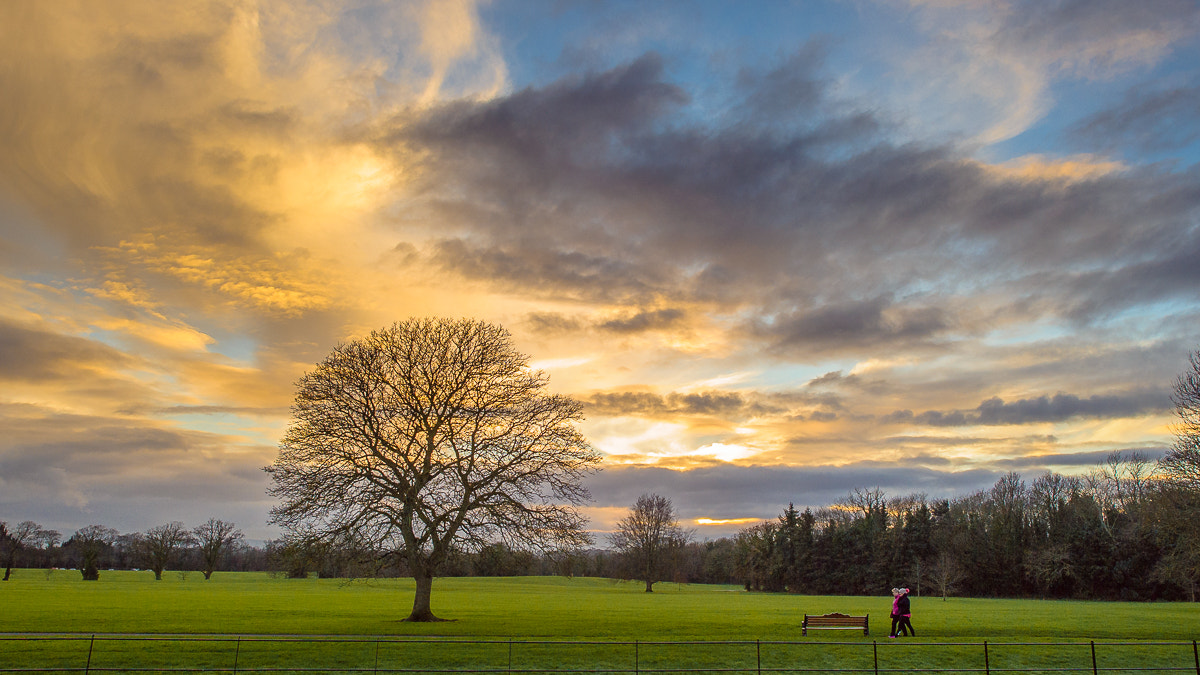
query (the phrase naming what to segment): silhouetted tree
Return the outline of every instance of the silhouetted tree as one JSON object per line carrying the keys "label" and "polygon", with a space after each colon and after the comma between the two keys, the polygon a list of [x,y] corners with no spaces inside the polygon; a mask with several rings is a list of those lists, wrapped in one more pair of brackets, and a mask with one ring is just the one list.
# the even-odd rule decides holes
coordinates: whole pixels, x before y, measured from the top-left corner
{"label": "silhouetted tree", "polygon": [[76,550],[80,560],[79,565],[84,581],[94,581],[99,579],[99,565],[101,557],[110,547],[119,535],[117,530],[100,525],[91,525],[77,530],[69,543]]}
{"label": "silhouetted tree", "polygon": [[582,418],[582,405],[568,397],[546,394],[547,375],[529,370],[528,357],[515,350],[510,334],[500,326],[469,320],[426,319],[405,321],[341,346],[299,381],[292,422],[282,441],[276,462],[266,469],[275,481],[270,493],[282,501],[272,511],[271,521],[290,531],[305,531],[326,540],[402,558],[417,585],[409,621],[437,621],[430,604],[433,577],[458,548],[475,549],[500,541],[516,549],[569,550],[591,541],[576,507],[590,497],[580,480],[601,461],[575,426]]}
{"label": "silhouetted tree", "polygon": [[1177,488],[1200,493],[1200,350],[1189,354],[1189,366],[1176,380],[1172,396],[1176,414],[1179,420],[1175,428],[1175,442],[1158,464],[1158,471]]}
{"label": "silhouetted tree", "polygon": [[2,581],[9,581],[12,569],[16,563],[17,557],[20,552],[40,541],[46,540],[52,537],[56,539],[58,535],[56,531],[46,530],[33,521],[23,521],[10,530],[5,522],[0,521],[0,557],[3,561],[5,570]]}
{"label": "silhouetted tree", "polygon": [[163,571],[182,548],[197,541],[192,533],[188,531],[182,523],[176,521],[154,527],[141,534],[136,538],[134,547],[137,555],[144,565],[155,573],[155,580],[161,580]]}
{"label": "silhouetted tree", "polygon": [[204,523],[192,529],[192,534],[199,551],[202,565],[201,569],[206,580],[210,578],[221,562],[223,556],[227,554],[237,543],[243,539],[243,533],[231,522],[211,518]]}
{"label": "silhouetted tree", "polygon": [[1192,601],[1197,600],[1197,589],[1200,585],[1200,350],[1189,355],[1189,368],[1177,378],[1172,396],[1176,414],[1179,419],[1175,429],[1175,440],[1171,448],[1158,463],[1158,468],[1165,480],[1154,507],[1159,538],[1166,550],[1156,563],[1153,574],[1155,579],[1177,585],[1185,590]]}
{"label": "silhouetted tree", "polygon": [[671,578],[678,562],[678,555],[693,536],[680,526],[671,501],[665,497],[647,494],[640,497],[627,515],[618,522],[616,531],[611,536],[612,543],[625,559],[631,577],[645,581],[645,592],[652,592],[654,583]]}

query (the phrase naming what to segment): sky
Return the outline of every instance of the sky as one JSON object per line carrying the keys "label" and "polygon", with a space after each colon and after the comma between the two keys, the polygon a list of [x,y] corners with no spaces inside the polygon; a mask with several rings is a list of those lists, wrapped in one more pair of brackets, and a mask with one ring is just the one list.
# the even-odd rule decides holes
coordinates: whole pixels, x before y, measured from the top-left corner
{"label": "sky", "polygon": [[93,522],[133,533],[176,519],[192,526],[213,517],[235,521],[251,540],[273,539],[266,467],[274,460],[298,379],[341,343],[414,316],[468,317],[503,324],[551,387],[585,403],[584,435],[605,457],[586,510],[599,542],[642,493],[665,495],[699,541],[728,535],[794,505],[819,509],[859,488],[948,499],[990,487],[1002,474],[1087,473],[1113,451],[1159,457],[1172,441],[1171,385],[1200,343],[1200,12],[1195,0],[762,0],[758,2],[546,0],[359,2],[289,0],[44,2],[0,2],[0,500],[0,521],[32,520],[67,534]]}

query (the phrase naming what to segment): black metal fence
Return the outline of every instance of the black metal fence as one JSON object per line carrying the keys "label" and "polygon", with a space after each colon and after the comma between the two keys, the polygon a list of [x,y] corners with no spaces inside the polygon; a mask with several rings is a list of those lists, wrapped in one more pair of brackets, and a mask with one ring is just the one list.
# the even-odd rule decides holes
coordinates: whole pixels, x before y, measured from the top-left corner
{"label": "black metal fence", "polygon": [[1200,649],[1195,641],[1129,642],[920,642],[904,640],[815,641],[588,641],[328,636],[85,634],[0,634],[0,673],[330,673],[423,673],[492,674],[589,673],[619,675],[706,673],[772,674],[777,673],[1090,673],[1200,673]]}

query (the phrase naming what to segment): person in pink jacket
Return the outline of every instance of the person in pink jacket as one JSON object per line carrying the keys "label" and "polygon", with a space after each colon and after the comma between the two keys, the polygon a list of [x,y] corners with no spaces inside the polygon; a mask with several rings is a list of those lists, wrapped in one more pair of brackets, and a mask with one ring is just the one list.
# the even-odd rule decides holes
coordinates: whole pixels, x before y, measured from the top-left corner
{"label": "person in pink jacket", "polygon": [[891,621],[891,629],[888,636],[890,638],[897,638],[897,630],[900,620],[899,607],[900,589],[898,588],[891,589],[893,597],[893,602],[890,615]]}

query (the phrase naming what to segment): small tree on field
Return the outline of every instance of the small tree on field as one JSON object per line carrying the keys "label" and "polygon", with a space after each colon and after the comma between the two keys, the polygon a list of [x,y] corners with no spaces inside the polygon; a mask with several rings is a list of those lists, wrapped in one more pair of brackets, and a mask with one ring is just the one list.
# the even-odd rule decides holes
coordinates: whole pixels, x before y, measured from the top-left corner
{"label": "small tree on field", "polygon": [[114,529],[99,525],[91,525],[76,531],[72,541],[80,557],[80,570],[85,581],[94,581],[99,579],[99,562],[101,557],[117,538],[120,534]]}
{"label": "small tree on field", "polygon": [[954,556],[946,552],[939,552],[936,557],[930,573],[932,581],[945,602],[948,595],[956,590],[958,585],[966,578],[966,572]]}
{"label": "small tree on field", "polygon": [[9,580],[19,552],[39,542],[52,538],[57,538],[58,533],[50,530],[45,530],[33,521],[22,521],[10,531],[5,522],[0,521],[0,558],[5,568],[3,581]]}
{"label": "small tree on field", "polygon": [[196,541],[191,532],[188,531],[182,523],[176,521],[149,529],[138,536],[135,545],[135,549],[143,564],[154,572],[156,580],[161,580],[163,571],[170,563],[180,549]]}
{"label": "small tree on field", "polygon": [[207,522],[194,528],[192,533],[200,553],[202,564],[202,571],[206,580],[210,578],[212,574],[219,565],[222,559],[237,543],[243,539],[243,533],[237,529],[234,523],[211,518]]}
{"label": "small tree on field", "polygon": [[582,418],[581,404],[569,398],[546,393],[547,375],[528,369],[528,357],[515,350],[510,334],[500,326],[469,320],[426,319],[405,321],[340,346],[298,383],[292,423],[281,441],[278,459],[267,470],[275,483],[270,493],[282,501],[272,511],[271,521],[305,537],[317,537],[344,549],[370,551],[402,559],[417,583],[410,621],[436,621],[430,605],[433,578],[456,550],[468,552],[499,541],[515,549],[570,550],[590,541],[577,507],[589,498],[580,481],[601,459],[575,427]]}
{"label": "small tree on field", "polygon": [[692,538],[691,532],[683,529],[679,524],[671,500],[658,495],[642,495],[631,509],[629,514],[618,523],[617,531],[610,537],[614,547],[623,555],[631,577],[645,581],[645,592],[652,592],[654,583],[669,578],[678,563],[679,555]]}

